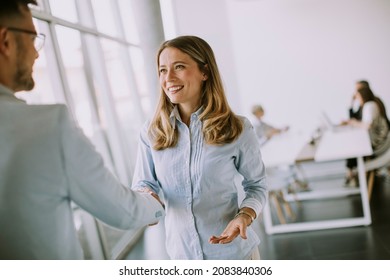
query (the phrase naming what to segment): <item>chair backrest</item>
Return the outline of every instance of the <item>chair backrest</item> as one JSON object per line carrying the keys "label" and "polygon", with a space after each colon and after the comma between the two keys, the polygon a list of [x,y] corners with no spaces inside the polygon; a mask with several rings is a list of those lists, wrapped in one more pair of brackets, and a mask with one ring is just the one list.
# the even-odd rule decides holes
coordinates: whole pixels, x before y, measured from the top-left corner
{"label": "chair backrest", "polygon": [[284,166],[282,167],[268,168],[266,169],[267,181],[268,190],[271,191],[281,190],[286,189],[293,180],[294,178],[294,174],[293,170],[289,167],[288,166]]}
{"label": "chair backrest", "polygon": [[381,168],[390,166],[390,131],[387,136],[386,143],[379,149],[374,151],[375,158],[368,160],[365,161],[365,167],[366,171],[369,171]]}
{"label": "chair backrest", "polygon": [[389,132],[386,139],[385,143],[379,148],[375,150],[374,149],[374,154],[375,156],[379,156],[385,153],[390,149],[390,130]]}

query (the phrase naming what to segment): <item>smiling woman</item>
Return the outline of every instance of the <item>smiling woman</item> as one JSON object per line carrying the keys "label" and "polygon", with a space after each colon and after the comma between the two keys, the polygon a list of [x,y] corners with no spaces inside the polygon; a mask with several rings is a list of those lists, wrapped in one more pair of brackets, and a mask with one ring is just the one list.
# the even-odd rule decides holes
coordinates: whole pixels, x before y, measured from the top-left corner
{"label": "smiling woman", "polygon": [[[235,115],[227,102],[213,51],[207,42],[196,36],[181,36],[165,42],[161,46],[157,54],[157,61],[161,90],[160,98],[153,120],[146,123],[141,134],[137,164],[133,182],[133,189],[149,189],[157,193],[162,190],[165,200],[167,213],[166,222],[167,250],[171,259],[247,259],[258,258],[258,247],[260,240],[250,225],[261,212],[266,198],[265,172],[257,140],[252,126],[246,118]],[[242,187],[245,193],[245,199],[239,205],[235,179],[239,176],[243,176]]]}
{"label": "smiling woman", "polygon": [[204,70],[200,70],[197,64],[190,56],[175,48],[167,47],[161,52],[159,62],[160,83],[165,93],[173,104],[178,104],[181,115],[182,121],[188,125],[190,121],[190,117],[191,113],[195,112],[200,106],[203,82],[207,80],[207,76],[205,72],[207,70],[207,66],[203,66]]}

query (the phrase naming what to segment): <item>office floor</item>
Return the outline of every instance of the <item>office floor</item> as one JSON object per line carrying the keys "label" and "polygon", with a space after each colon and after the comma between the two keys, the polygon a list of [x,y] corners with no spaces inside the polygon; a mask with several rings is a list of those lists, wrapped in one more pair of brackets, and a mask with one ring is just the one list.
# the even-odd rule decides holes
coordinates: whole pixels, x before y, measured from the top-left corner
{"label": "office floor", "polygon": [[[259,230],[262,242],[260,246],[261,258],[265,260],[349,260],[390,260],[390,176],[377,177],[373,191],[370,205],[371,205],[372,224],[369,226],[364,226],[304,232],[267,235],[264,230],[263,224],[261,224]],[[308,203],[304,205],[305,212],[298,214],[310,219],[317,215],[320,220],[324,213],[331,216],[338,212],[343,215],[359,216],[362,212],[358,197],[345,200],[335,200],[322,202],[321,211],[312,211],[318,206]]]}
{"label": "office floor", "polygon": [[[390,176],[385,177],[377,177],[371,200],[372,225],[364,226],[325,230],[268,235],[265,233],[263,223],[258,223],[255,229],[259,234],[262,241],[260,247],[261,259],[266,260],[381,260],[385,259],[390,260]],[[326,216],[334,217],[351,215],[356,216],[363,215],[358,196],[345,199],[325,201],[314,203],[308,202],[297,212],[300,218],[307,220],[322,219]],[[126,259],[168,259],[164,247],[164,233],[163,224],[152,227],[149,227],[130,252]]]}

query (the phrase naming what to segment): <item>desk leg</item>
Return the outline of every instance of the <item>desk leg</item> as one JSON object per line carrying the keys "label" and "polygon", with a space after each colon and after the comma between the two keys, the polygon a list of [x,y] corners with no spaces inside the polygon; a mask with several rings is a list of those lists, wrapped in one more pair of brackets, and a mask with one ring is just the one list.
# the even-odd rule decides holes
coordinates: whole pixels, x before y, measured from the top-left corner
{"label": "desk leg", "polygon": [[263,219],[266,233],[268,234],[272,234],[274,233],[273,228],[271,213],[271,208],[269,196],[268,196],[266,204],[264,208],[263,209]]}
{"label": "desk leg", "polygon": [[358,164],[359,188],[360,193],[363,212],[363,217],[359,217],[340,219],[326,220],[322,221],[300,222],[291,223],[285,224],[273,225],[272,221],[270,200],[268,198],[267,204],[264,208],[263,216],[265,228],[267,234],[294,232],[325,229],[340,228],[346,227],[366,225],[366,226],[371,224],[371,215],[368,194],[367,185],[367,181],[365,171],[364,162],[362,157],[357,159]]}
{"label": "desk leg", "polygon": [[367,180],[365,172],[364,162],[362,157],[357,158],[358,163],[358,167],[359,185],[361,196],[363,210],[364,220],[366,225],[370,225],[371,223],[371,215],[369,201],[367,185]]}

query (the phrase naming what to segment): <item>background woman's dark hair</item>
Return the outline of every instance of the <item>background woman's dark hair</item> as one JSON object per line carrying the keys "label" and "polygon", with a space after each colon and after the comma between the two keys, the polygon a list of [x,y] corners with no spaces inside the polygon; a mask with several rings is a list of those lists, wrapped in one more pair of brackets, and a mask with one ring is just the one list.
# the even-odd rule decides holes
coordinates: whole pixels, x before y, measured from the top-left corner
{"label": "background woman's dark hair", "polygon": [[375,101],[377,104],[380,110],[381,114],[386,120],[389,130],[390,128],[390,122],[387,116],[386,109],[384,105],[384,104],[380,98],[375,96]]}
{"label": "background woman's dark hair", "polygon": [[356,82],[356,83],[361,85],[365,87],[370,87],[369,82],[365,80],[360,80]]}
{"label": "background woman's dark hair", "polygon": [[369,87],[362,87],[357,90],[361,96],[363,101],[363,103],[365,103],[369,101],[373,101],[378,105],[381,116],[384,117],[387,123],[389,130],[390,128],[390,122],[387,116],[386,109],[384,105],[384,104],[380,98],[375,96]]}
{"label": "background woman's dark hair", "polygon": [[369,87],[362,87],[357,90],[359,93],[364,103],[371,101],[375,101],[375,97],[373,93]]}

